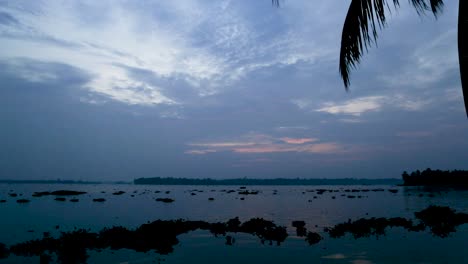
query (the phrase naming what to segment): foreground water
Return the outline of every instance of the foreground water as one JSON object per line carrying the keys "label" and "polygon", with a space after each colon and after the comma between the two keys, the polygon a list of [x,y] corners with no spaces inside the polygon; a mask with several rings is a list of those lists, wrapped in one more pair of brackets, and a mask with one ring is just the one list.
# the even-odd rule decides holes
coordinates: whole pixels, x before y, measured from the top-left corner
{"label": "foreground water", "polygon": [[[468,263],[468,255],[465,248],[468,243],[468,225],[459,226],[456,231],[445,238],[437,237],[428,232],[408,232],[400,228],[389,229],[385,236],[356,239],[348,235],[342,238],[331,238],[323,229],[351,219],[378,217],[397,217],[414,218],[414,212],[424,209],[431,205],[448,206],[460,212],[468,213],[468,191],[444,190],[428,192],[424,189],[389,186],[248,186],[247,190],[259,193],[244,195],[238,193],[246,190],[237,186],[154,186],[132,185],[82,185],[0,184],[0,200],[7,200],[0,204],[1,219],[0,232],[0,242],[9,245],[42,237],[45,231],[56,237],[62,232],[82,228],[98,231],[105,227],[120,226],[135,228],[142,224],[158,219],[169,220],[175,219],[200,220],[211,222],[223,221],[236,217],[243,221],[256,217],[261,217],[286,227],[290,236],[280,246],[260,243],[258,238],[248,234],[231,234],[236,240],[233,246],[226,246],[224,237],[215,237],[207,231],[196,231],[178,236],[180,242],[171,254],[159,255],[153,252],[137,253],[130,250],[108,251],[89,251],[88,263],[289,263],[348,263],[357,264],[380,263]],[[308,230],[320,233],[324,239],[317,244],[309,246],[302,237],[297,237],[295,230],[290,224],[295,220],[304,220]],[[63,190],[87,191],[87,194],[69,197],[64,201],[56,201],[54,196],[32,197],[33,192]],[[7,259],[0,260],[0,263],[39,263],[39,257],[26,258],[13,256]],[[171,198],[176,201],[170,203],[156,202],[156,198]],[[18,204],[17,199],[29,199],[30,203]],[[104,198],[106,202],[92,202],[97,198]],[[123,195],[112,195],[117,191],[125,191]],[[70,198],[78,198],[79,202],[70,202]],[[327,189],[322,194],[318,189]],[[10,197],[15,192],[18,197]]]}

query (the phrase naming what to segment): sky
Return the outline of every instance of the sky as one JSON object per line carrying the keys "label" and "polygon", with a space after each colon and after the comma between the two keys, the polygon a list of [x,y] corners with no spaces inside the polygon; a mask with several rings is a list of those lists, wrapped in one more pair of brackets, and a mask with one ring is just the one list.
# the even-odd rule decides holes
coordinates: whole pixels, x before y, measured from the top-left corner
{"label": "sky", "polygon": [[352,72],[350,90],[346,92],[338,72],[338,62],[341,32],[349,1],[301,0],[282,0],[280,8],[273,7],[270,0],[200,0],[150,1],[0,0],[0,179],[56,179],[126,181],[141,177],[246,178],[399,178],[402,172],[430,167],[434,169],[468,169],[468,122],[463,106],[457,54],[457,1],[446,1],[443,12],[436,20],[431,13],[421,16],[404,0],[398,10],[391,9],[386,28],[379,33],[378,46],[370,48],[357,69]]}

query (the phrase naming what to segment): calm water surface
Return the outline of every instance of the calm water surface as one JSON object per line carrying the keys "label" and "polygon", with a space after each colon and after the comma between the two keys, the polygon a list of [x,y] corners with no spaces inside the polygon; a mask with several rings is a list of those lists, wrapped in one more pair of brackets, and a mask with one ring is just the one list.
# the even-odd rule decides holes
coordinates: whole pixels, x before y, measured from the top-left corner
{"label": "calm water surface", "polygon": [[[170,220],[174,219],[201,220],[210,222],[224,221],[237,216],[242,221],[255,217],[262,217],[288,228],[289,237],[279,246],[262,245],[256,237],[246,234],[232,234],[236,239],[234,246],[226,246],[224,237],[215,237],[206,231],[197,231],[179,236],[180,242],[170,255],[161,256],[155,253],[136,253],[130,250],[96,252],[90,251],[89,263],[179,263],[345,263],[358,264],[383,263],[468,263],[468,253],[465,248],[468,243],[468,225],[461,226],[447,238],[433,237],[429,232],[411,233],[399,228],[389,229],[386,236],[357,239],[348,236],[337,239],[330,238],[322,229],[348,220],[364,217],[399,217],[414,218],[414,212],[424,209],[430,205],[448,205],[460,212],[468,213],[468,191],[454,191],[429,193],[419,189],[390,186],[248,186],[247,190],[259,190],[259,195],[240,195],[236,192],[227,194],[221,190],[239,190],[239,186],[156,186],[122,185],[82,185],[0,184],[0,199],[6,199],[7,203],[1,203],[0,242],[8,245],[42,237],[43,232],[50,232],[55,237],[62,231],[69,231],[75,228],[88,228],[94,231],[117,225],[133,228],[150,221],[158,219]],[[80,201],[76,203],[55,201],[53,196],[31,197],[32,193],[38,191],[52,191],[61,189],[84,191],[88,194],[76,196]],[[310,247],[303,239],[296,236],[291,224],[292,220],[304,220],[309,231],[318,232],[325,238],[319,243]],[[0,263],[39,263],[37,258],[10,257]],[[384,188],[384,192],[344,192],[348,189],[371,189]],[[156,202],[154,198],[173,198],[176,202],[166,203]],[[338,192],[326,192],[320,195],[308,190],[330,189]],[[22,198],[29,199],[31,203],[19,204],[15,201]],[[102,203],[92,202],[95,197],[107,199]],[[112,195],[116,190],[127,192],[119,196]],[[10,192],[18,193],[19,197],[9,197]],[[349,199],[346,195],[363,196],[359,198]],[[398,193],[391,193],[387,189],[397,189]],[[207,199],[214,198],[214,202]]]}

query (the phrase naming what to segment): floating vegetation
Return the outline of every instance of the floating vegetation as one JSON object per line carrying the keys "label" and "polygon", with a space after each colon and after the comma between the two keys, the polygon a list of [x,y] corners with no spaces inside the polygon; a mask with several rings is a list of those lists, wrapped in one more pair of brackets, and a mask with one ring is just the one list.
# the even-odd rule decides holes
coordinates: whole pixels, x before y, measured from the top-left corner
{"label": "floating vegetation", "polygon": [[462,213],[456,213],[456,211],[448,207],[440,206],[431,206],[421,211],[415,213],[415,216],[420,222],[414,225],[412,220],[406,219],[401,217],[387,218],[369,218],[371,219],[362,218],[355,221],[348,220],[348,222],[338,224],[331,228],[326,228],[325,231],[328,232],[331,237],[336,238],[344,236],[346,233],[350,233],[354,238],[385,235],[385,229],[388,227],[400,227],[410,231],[424,231],[427,227],[434,236],[442,237],[446,237],[451,233],[456,231],[456,227],[463,224],[468,223],[468,214]]}
{"label": "floating vegetation", "polygon": [[[168,221],[158,220],[148,224],[144,224],[134,230],[121,227],[106,228],[97,233],[82,229],[69,232],[62,232],[58,238],[52,238],[49,233],[45,233],[42,239],[33,240],[13,245],[8,249],[4,244],[0,244],[0,258],[5,258],[12,254],[26,257],[39,256],[42,263],[50,263],[52,260],[52,254],[56,255],[58,263],[85,263],[88,257],[87,250],[101,250],[107,248],[114,250],[125,249],[129,249],[139,252],[147,252],[153,250],[160,254],[168,254],[174,251],[174,247],[180,242],[176,236],[200,229],[209,231],[216,236],[228,233],[244,233],[251,234],[259,238],[262,243],[267,241],[271,244],[275,241],[278,245],[288,237],[285,227],[277,226],[273,222],[259,218],[254,218],[241,224],[238,218],[233,218],[226,222],[210,223],[202,221],[196,221],[174,220]],[[226,244],[231,245],[236,241],[232,236],[226,236]]]}
{"label": "floating vegetation", "polygon": [[306,236],[306,233],[307,229],[305,227],[305,222],[303,221],[293,221],[292,224],[292,226],[296,228],[296,232],[297,236],[302,237]]}
{"label": "floating vegetation", "polygon": [[305,241],[309,243],[309,245],[313,245],[318,243],[323,239],[321,235],[315,232],[308,232],[306,236],[306,237]]}

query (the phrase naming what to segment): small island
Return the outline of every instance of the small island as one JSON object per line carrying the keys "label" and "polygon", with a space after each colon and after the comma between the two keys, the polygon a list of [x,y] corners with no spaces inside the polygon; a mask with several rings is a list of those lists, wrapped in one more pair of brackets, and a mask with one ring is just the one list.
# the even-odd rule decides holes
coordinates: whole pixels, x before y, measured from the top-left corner
{"label": "small island", "polygon": [[413,171],[409,175],[405,170],[402,175],[403,182],[403,186],[443,186],[461,188],[468,188],[468,171],[464,170],[442,171],[444,170],[433,170],[429,168],[421,172],[420,170]]}

